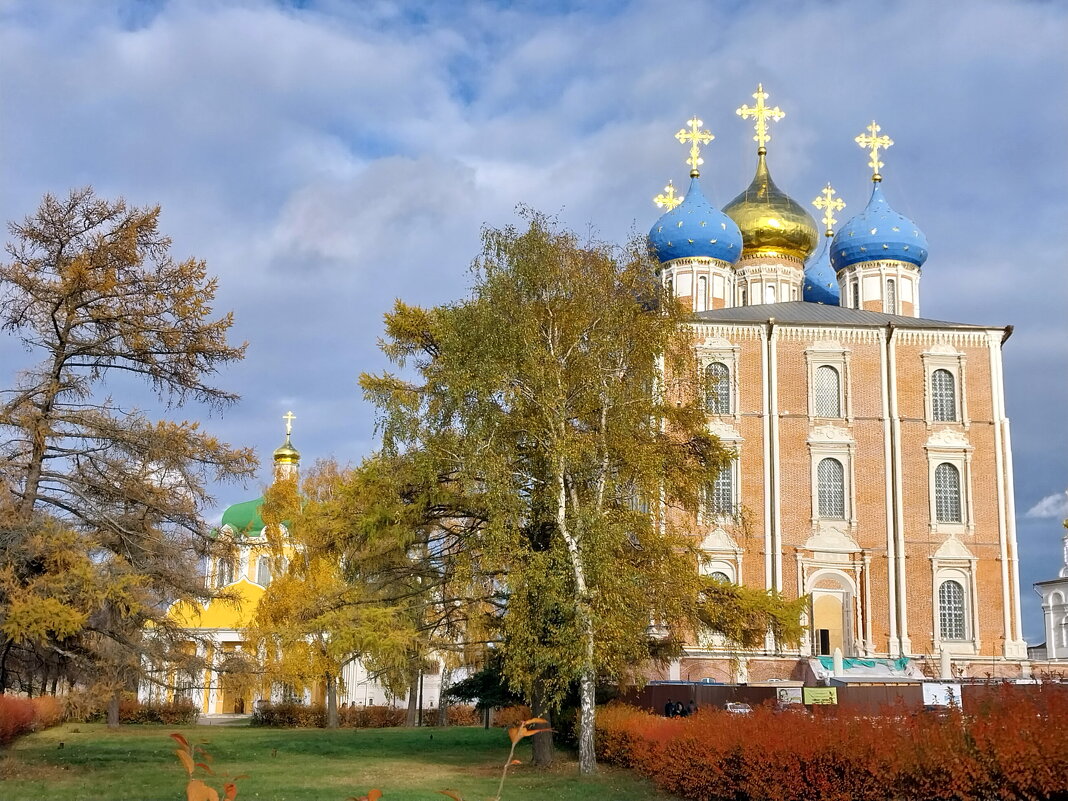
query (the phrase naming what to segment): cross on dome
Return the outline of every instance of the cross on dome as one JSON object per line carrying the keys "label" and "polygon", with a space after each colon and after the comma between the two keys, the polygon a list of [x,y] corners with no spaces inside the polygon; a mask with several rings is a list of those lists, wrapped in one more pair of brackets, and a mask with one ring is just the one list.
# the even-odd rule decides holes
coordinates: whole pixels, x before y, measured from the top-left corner
{"label": "cross on dome", "polygon": [[873,120],[867,128],[867,134],[862,133],[855,138],[856,143],[863,149],[868,151],[870,156],[869,165],[873,171],[872,181],[878,183],[883,179],[878,170],[885,164],[879,158],[879,150],[885,150],[895,143],[886,135],[878,135],[882,128]]}
{"label": "cross on dome", "polygon": [[655,196],[652,201],[660,208],[666,208],[670,211],[683,202],[685,196],[677,196],[676,191],[670,179],[668,185],[664,187],[664,192]]}
{"label": "cross on dome", "polygon": [[286,433],[287,437],[291,435],[292,429],[292,421],[297,418],[292,411],[288,411],[283,417],[286,422]]}
{"label": "cross on dome", "polygon": [[828,181],[828,183],[817,198],[812,201],[812,205],[824,212],[823,213],[822,221],[826,230],[825,232],[826,236],[833,236],[833,227],[838,220],[834,217],[834,212],[843,210],[846,206],[845,202],[840,198],[833,198],[837,194]]}
{"label": "cross on dome", "polygon": [[769,96],[763,89],[762,84],[758,84],[757,92],[752,95],[757,104],[753,107],[744,105],[736,109],[736,113],[743,119],[755,118],[755,126],[756,134],[753,138],[758,144],[758,155],[766,154],[766,145],[770,138],[768,131],[768,120],[779,121],[785,117],[785,113],[777,106],[770,108],[766,106],[765,101]]}
{"label": "cross on dome", "polygon": [[709,131],[700,129],[704,124],[702,120],[695,116],[686,122],[690,129],[682,128],[675,135],[676,139],[684,144],[691,142],[690,153],[687,163],[691,166],[690,177],[699,177],[699,166],[704,162],[700,155],[700,144],[708,144],[714,139],[714,135]]}

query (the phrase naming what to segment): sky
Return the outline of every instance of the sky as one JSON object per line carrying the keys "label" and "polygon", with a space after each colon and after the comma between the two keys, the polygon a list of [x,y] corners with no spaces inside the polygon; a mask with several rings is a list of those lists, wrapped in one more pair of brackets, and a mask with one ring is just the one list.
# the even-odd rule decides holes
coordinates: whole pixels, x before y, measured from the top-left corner
{"label": "sky", "polygon": [[[263,463],[258,482],[219,488],[217,509],[259,493],[288,409],[295,413],[293,440],[307,462],[324,456],[355,463],[375,448],[374,414],[356,387],[358,375],[386,368],[376,344],[394,298],[425,306],[463,298],[483,227],[513,224],[518,203],[558,216],[563,225],[614,242],[648,230],[659,213],[650,200],[669,180],[686,187],[686,150],[672,136],[695,113],[717,137],[703,152],[702,188],[720,206],[747,186],[755,164],[754,130],[734,113],[761,84],[787,117],[772,128],[768,162],[779,187],[806,204],[829,180],[848,205],[840,221],[862,210],[870,190],[867,156],[852,141],[873,118],[896,143],[883,158],[884,189],[892,206],[921,225],[931,245],[920,288],[923,317],[1016,328],[1005,348],[1007,400],[1012,426],[1026,636],[1041,641],[1041,613],[1031,583],[1056,576],[1068,484],[1068,324],[1065,319],[1068,150],[1068,3],[1013,0],[798,1],[424,2],[96,0],[0,0],[0,220],[22,220],[44,195],[91,183],[99,195],[162,207],[161,230],[173,238],[173,256],[203,258],[220,281],[216,308],[236,313],[232,340],[249,342],[246,360],[217,374],[215,383],[243,397],[221,416],[193,407],[181,411],[234,445],[255,446]],[[9,382],[28,357],[10,335],[0,335],[0,380]]]}

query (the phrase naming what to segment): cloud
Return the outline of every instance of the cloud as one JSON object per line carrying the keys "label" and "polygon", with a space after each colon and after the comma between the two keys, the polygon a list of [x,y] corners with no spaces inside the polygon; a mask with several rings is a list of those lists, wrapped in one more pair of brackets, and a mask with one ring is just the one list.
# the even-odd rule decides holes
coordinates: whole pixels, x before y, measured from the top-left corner
{"label": "cloud", "polygon": [[1043,498],[1031,507],[1025,515],[1029,518],[1052,518],[1063,519],[1068,518],[1068,491],[1061,493],[1054,493]]}

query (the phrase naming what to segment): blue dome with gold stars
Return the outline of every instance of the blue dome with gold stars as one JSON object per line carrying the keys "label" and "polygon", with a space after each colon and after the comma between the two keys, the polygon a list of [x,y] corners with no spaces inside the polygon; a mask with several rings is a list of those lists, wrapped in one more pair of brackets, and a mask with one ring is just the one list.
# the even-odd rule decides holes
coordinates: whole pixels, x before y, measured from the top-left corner
{"label": "blue dome with gold stars", "polygon": [[662,215],[653,226],[649,234],[649,241],[661,263],[677,259],[702,257],[716,259],[732,265],[738,261],[742,253],[742,235],[736,223],[707,200],[701,191],[697,176],[691,178],[690,186],[682,203]]}
{"label": "blue dome with gold stars", "polygon": [[804,301],[826,305],[840,306],[840,291],[835,272],[830,263],[829,252],[830,237],[825,237],[824,242],[815,258],[807,265],[804,271],[803,292],[802,297]]}
{"label": "blue dome with gold stars", "polygon": [[831,246],[831,265],[838,271],[855,264],[883,260],[904,261],[920,267],[928,257],[928,244],[925,236],[915,223],[892,209],[882,193],[880,183],[875,182],[869,203],[863,212],[849,220],[833,238]]}

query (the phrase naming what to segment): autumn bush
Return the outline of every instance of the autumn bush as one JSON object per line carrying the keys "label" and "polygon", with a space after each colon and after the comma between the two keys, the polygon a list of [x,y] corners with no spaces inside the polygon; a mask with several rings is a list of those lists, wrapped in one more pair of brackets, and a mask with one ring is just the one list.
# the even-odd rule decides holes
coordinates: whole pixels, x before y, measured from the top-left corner
{"label": "autumn bush", "polygon": [[1068,801],[1068,704],[1068,687],[1003,687],[983,705],[966,715],[956,708],[939,715],[891,707],[878,716],[864,717],[841,710],[815,708],[814,714],[781,713],[766,705],[747,715],[736,715],[710,708],[688,718],[668,719],[625,706],[609,706],[598,712],[598,750],[602,759],[648,774],[664,790],[695,801],[888,801],[1022,799]]}
{"label": "autumn bush", "polygon": [[448,725],[453,726],[470,726],[479,725],[482,720],[481,713],[474,705],[468,705],[457,704],[448,706],[446,712]]}
{"label": "autumn bush", "polygon": [[30,699],[4,694],[0,696],[0,745],[6,745],[19,736],[58,724],[62,719],[62,704],[53,696],[42,696]]}
{"label": "autumn bush", "polygon": [[281,702],[279,703],[258,703],[251,719],[251,725],[256,726],[294,728],[321,728],[326,726],[326,710],[323,704],[306,704],[295,702]]}

